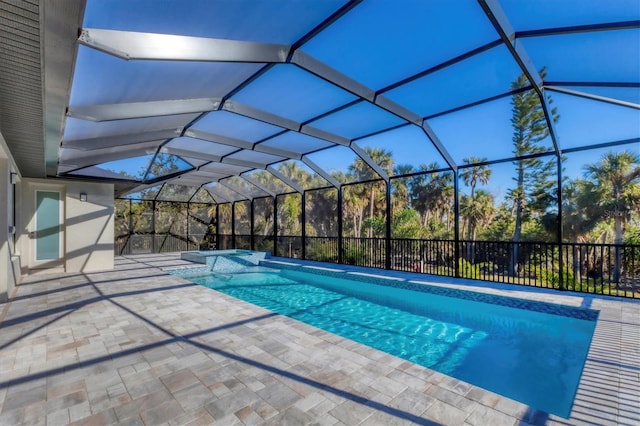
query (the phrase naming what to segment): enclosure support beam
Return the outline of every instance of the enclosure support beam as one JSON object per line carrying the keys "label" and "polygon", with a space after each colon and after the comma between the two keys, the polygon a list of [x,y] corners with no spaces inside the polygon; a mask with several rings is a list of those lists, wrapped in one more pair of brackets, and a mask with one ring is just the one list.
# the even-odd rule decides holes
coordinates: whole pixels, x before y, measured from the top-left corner
{"label": "enclosure support beam", "polygon": [[306,190],[301,195],[301,241],[302,239],[301,246],[301,258],[306,260]]}
{"label": "enclosure support beam", "polygon": [[516,34],[512,26],[502,8],[498,0],[478,0],[479,4],[493,25],[505,45],[524,74],[531,83],[535,91],[539,98],[541,107],[545,116],[547,127],[556,152],[559,156],[561,153],[554,122],[552,109],[548,101],[543,84],[542,77],[527,54],[521,43],[516,44]]}
{"label": "enclosure support beam", "polygon": [[236,203],[235,201],[231,203],[231,226],[232,230],[231,234],[232,240],[232,248],[236,249],[236,239],[235,218],[235,207]]}
{"label": "enclosure support beam", "polygon": [[137,59],[148,60],[215,62],[285,63],[291,49],[288,45],[210,38],[165,34],[88,28],[83,28],[78,38],[78,43],[115,56],[125,60],[132,60]]}
{"label": "enclosure support beam", "polygon": [[268,171],[276,177],[295,190],[296,192],[301,193],[303,192],[303,189],[293,181],[272,166],[267,166],[266,170]]}
{"label": "enclosure support beam", "polygon": [[386,181],[386,217],[385,240],[385,269],[389,270],[392,268],[391,257],[391,221],[392,217],[391,198],[391,185],[390,181]]}
{"label": "enclosure support beam", "polygon": [[186,251],[190,250],[189,246],[190,238],[190,225],[191,221],[190,216],[191,218],[190,211],[190,203],[191,202],[187,201],[186,218]]}
{"label": "enclosure support beam", "polygon": [[459,185],[458,170],[453,171],[454,189],[454,254],[454,265],[455,277],[460,278],[460,238],[459,215],[460,211],[459,206]]}
{"label": "enclosure support beam", "polygon": [[276,193],[271,190],[252,177],[248,175],[245,173],[239,175],[239,177],[245,180],[251,184],[255,186],[266,193],[271,197],[275,197]]}
{"label": "enclosure support beam", "polygon": [[342,265],[343,261],[343,188],[342,186],[337,189],[337,214],[338,220],[337,224],[338,242],[338,254],[337,263]]}
{"label": "enclosure support beam", "polygon": [[254,210],[254,203],[255,199],[251,197],[250,206],[250,248],[253,252],[255,249],[254,229],[255,231],[254,222],[255,217]]}
{"label": "enclosure support beam", "polygon": [[274,198],[273,196],[274,202],[274,208],[273,212],[274,216],[273,221],[274,222],[273,229],[273,254],[274,256],[278,256],[278,244],[277,240],[278,232],[278,198],[276,195]]}
{"label": "enclosure support beam", "polygon": [[564,281],[564,270],[563,247],[563,209],[562,205],[563,201],[562,192],[562,159],[560,155],[558,155],[557,160],[557,202],[558,206],[557,219],[557,229],[558,259],[559,270],[558,275],[559,280],[558,289],[561,290],[565,290]]}
{"label": "enclosure support beam", "polygon": [[[155,225],[156,221],[156,202],[155,198],[152,202],[152,215],[151,232],[152,236],[151,241],[151,253],[156,253],[155,246],[155,241],[156,229]],[[158,195],[160,192],[159,190]]]}
{"label": "enclosure support beam", "polygon": [[587,99],[611,104],[624,107],[640,110],[640,104],[635,103],[607,97],[603,96],[600,96],[583,92],[554,86],[545,86],[545,89],[551,91],[570,95]]}
{"label": "enclosure support beam", "polygon": [[[129,233],[125,247],[128,247],[128,252],[127,250],[126,254],[130,254],[131,252],[131,238],[133,234],[133,224],[132,205],[132,201],[133,200],[129,199]],[[121,251],[120,256],[124,253]]]}
{"label": "enclosure support beam", "polygon": [[216,203],[215,213],[216,219],[216,226],[215,239],[216,249],[219,249],[220,241],[220,225],[219,204]]}
{"label": "enclosure support beam", "polygon": [[361,147],[354,142],[352,142],[350,147],[359,158],[366,164],[377,174],[386,182],[389,182],[389,176]]}

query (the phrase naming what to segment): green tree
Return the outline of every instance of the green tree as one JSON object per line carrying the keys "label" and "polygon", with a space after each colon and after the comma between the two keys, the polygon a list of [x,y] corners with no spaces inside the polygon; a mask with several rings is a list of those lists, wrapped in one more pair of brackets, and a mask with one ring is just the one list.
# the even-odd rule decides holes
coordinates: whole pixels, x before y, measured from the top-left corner
{"label": "green tree", "polygon": [[[399,212],[407,208],[411,205],[411,199],[409,191],[409,184],[407,183],[407,179],[399,178],[391,180],[392,188],[392,210],[395,212]],[[414,172],[415,170],[412,165],[407,165],[404,164],[398,165],[394,168],[394,175],[399,176],[406,175]]]}
{"label": "green tree", "polygon": [[[485,185],[488,183],[492,172],[490,168],[486,165],[478,165],[478,163],[482,163],[487,161],[487,158],[467,157],[462,159],[464,163],[469,165],[476,164],[476,165],[462,169],[460,175],[465,185],[469,186],[471,190],[469,198],[466,202],[472,204],[475,202],[475,189],[478,183]],[[475,225],[474,220],[470,219],[472,217],[465,214],[467,223],[467,238],[471,240],[475,240]],[[468,210],[473,207],[469,206]],[[493,203],[493,199],[491,199],[491,203]],[[480,207],[484,208],[487,206],[482,206]]]}
{"label": "green tree", "polygon": [[[510,265],[510,275],[518,275],[518,244],[522,239],[523,222],[534,211],[544,211],[550,201],[549,192],[552,186],[549,179],[552,173],[555,162],[536,157],[514,160],[516,171],[514,179],[516,186],[508,192],[508,199],[511,201],[515,223],[512,239],[514,243]],[[540,99],[535,91],[530,90],[517,93],[512,96],[512,113],[511,122],[513,130],[513,153],[515,157],[522,157],[547,151],[550,149],[540,144],[549,134],[547,122]],[[525,87],[530,84],[526,76],[521,75],[512,83],[511,88],[515,90]],[[555,122],[560,118],[555,108],[550,111],[551,119]],[[547,73],[544,68],[539,72],[543,79]],[[547,99],[550,104],[552,99]]]}
{"label": "green tree", "polygon": [[476,240],[477,229],[479,225],[487,225],[494,213],[494,199],[491,194],[483,190],[480,190],[472,196],[470,195],[461,196],[460,208],[460,212],[466,219],[468,227],[468,233],[467,238],[472,241]]}
{"label": "green tree", "polygon": [[[587,165],[585,169],[586,177],[593,180],[598,205],[603,208],[607,215],[614,219],[614,244],[618,245],[623,243],[624,227],[631,217],[632,211],[640,209],[640,156],[630,151],[612,152],[605,153],[599,162]],[[619,282],[621,261],[619,245],[616,250],[614,274],[613,280]]]}
{"label": "green tree", "polygon": [[[369,223],[374,223],[375,210],[376,205],[384,204],[386,201],[386,197],[380,186],[372,183],[363,186],[363,191],[367,191],[368,201],[366,205],[368,208],[368,219]],[[379,166],[389,175],[393,172],[393,160],[391,152],[380,148],[365,147],[364,151],[371,159],[375,163]],[[358,157],[349,167],[349,171],[354,177],[356,181],[362,181],[376,179],[380,177],[362,158]],[[374,232],[375,227],[368,225],[367,230],[368,237],[372,237]]]}
{"label": "green tree", "polygon": [[[426,172],[415,177],[410,189],[411,201],[411,205],[421,214],[423,227],[430,229],[431,233],[430,237],[444,237],[448,233],[451,214],[453,191],[453,181],[451,172],[438,172],[439,166],[436,162],[420,166],[420,171]],[[443,224],[446,229],[441,229]]]}
{"label": "green tree", "polygon": [[488,183],[492,173],[491,169],[486,165],[479,165],[488,160],[485,158],[472,157],[463,158],[463,163],[473,166],[462,169],[460,176],[465,184],[471,188],[471,198],[473,198],[475,189],[478,183],[485,185]]}
{"label": "green tree", "polygon": [[392,237],[400,239],[413,239],[422,238],[424,235],[424,229],[421,225],[420,214],[414,209],[406,208],[394,215],[392,222]]}

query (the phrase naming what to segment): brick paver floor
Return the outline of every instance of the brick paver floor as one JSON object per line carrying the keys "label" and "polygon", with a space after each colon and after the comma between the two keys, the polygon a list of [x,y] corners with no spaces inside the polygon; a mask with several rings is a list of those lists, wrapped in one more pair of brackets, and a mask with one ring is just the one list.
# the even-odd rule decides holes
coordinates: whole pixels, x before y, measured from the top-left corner
{"label": "brick paver floor", "polygon": [[600,309],[599,319],[570,419],[565,419],[546,414],[469,384],[340,337],[165,273],[162,269],[187,265],[176,253],[117,257],[115,270],[96,273],[27,276],[10,302],[0,306],[0,425],[31,424],[100,424],[237,425],[263,424],[280,425],[379,425],[412,424],[481,425],[584,424],[593,425],[640,424],[640,302],[502,286],[478,287],[477,283],[458,284],[451,282],[442,285]]}

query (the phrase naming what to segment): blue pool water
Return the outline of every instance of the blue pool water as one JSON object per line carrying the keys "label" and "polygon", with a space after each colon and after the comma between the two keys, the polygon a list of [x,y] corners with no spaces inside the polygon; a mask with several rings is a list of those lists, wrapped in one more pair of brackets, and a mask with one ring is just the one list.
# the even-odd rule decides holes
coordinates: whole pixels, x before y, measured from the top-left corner
{"label": "blue pool water", "polygon": [[[269,272],[230,274],[185,275],[184,270],[180,275],[194,282],[427,367],[522,402],[534,408],[568,418],[594,329],[597,312],[502,297],[476,294],[482,301],[437,294],[429,290],[430,286],[413,285],[413,289],[355,281],[289,270]],[[525,304],[534,310],[514,307]]]}

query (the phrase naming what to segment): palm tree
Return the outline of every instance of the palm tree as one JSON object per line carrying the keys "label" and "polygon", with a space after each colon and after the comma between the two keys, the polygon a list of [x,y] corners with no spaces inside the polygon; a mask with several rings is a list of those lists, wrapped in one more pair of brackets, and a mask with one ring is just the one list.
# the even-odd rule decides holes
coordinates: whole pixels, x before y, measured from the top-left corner
{"label": "palm tree", "polygon": [[[460,176],[466,185],[471,187],[471,198],[474,197],[475,188],[478,183],[485,185],[488,183],[492,173],[491,169],[486,165],[476,165],[462,169]],[[476,164],[486,162],[487,158],[471,157],[462,158],[465,164]]]}
{"label": "palm tree", "polygon": [[469,233],[466,237],[473,242],[476,238],[477,230],[478,225],[486,224],[492,217],[494,210],[493,202],[494,202],[493,196],[489,193],[480,189],[474,196],[466,195],[461,198],[460,207],[460,212],[466,219],[468,226]]}
{"label": "palm tree", "polygon": [[307,188],[312,180],[312,175],[308,172],[302,168],[294,161],[284,161],[279,164],[277,169],[284,175],[299,186],[303,188]]}
{"label": "palm tree", "polygon": [[[399,212],[407,208],[411,205],[411,199],[409,190],[410,184],[407,178],[398,178],[392,180],[393,202],[393,211],[397,211]],[[412,165],[401,164],[396,166],[394,169],[394,175],[397,176],[407,175],[413,173],[415,170]]]}
{"label": "palm tree", "polygon": [[[393,160],[391,152],[380,148],[375,148],[365,147],[364,150],[367,155],[389,175],[393,172]],[[357,158],[349,167],[349,171],[352,173],[356,180],[361,181],[375,179],[379,177],[362,158]],[[369,204],[368,202],[369,212],[368,217],[370,221],[374,221],[374,209],[376,202],[376,196],[380,197],[380,193],[379,186],[371,183],[368,186]],[[367,236],[372,237],[373,229],[369,228]]]}
{"label": "palm tree", "polygon": [[[472,203],[476,202],[475,197],[475,188],[478,183],[485,185],[488,183],[492,173],[491,169],[486,165],[476,165],[487,161],[487,158],[479,158],[474,156],[463,158],[463,162],[467,164],[477,164],[473,166],[465,168],[461,171],[460,176],[465,184],[471,188],[470,200]],[[467,238],[472,241],[475,240],[475,223],[467,217]],[[470,258],[471,247],[467,245],[467,251]]]}
{"label": "palm tree", "polygon": [[618,282],[620,277],[620,267],[621,263],[619,246],[623,240],[624,226],[630,218],[632,210],[640,205],[640,155],[626,150],[621,152],[609,152],[604,155],[599,162],[585,166],[586,177],[593,179],[597,193],[598,204],[605,209],[607,215],[613,217],[615,229],[614,245],[616,243],[616,252],[613,282]]}

